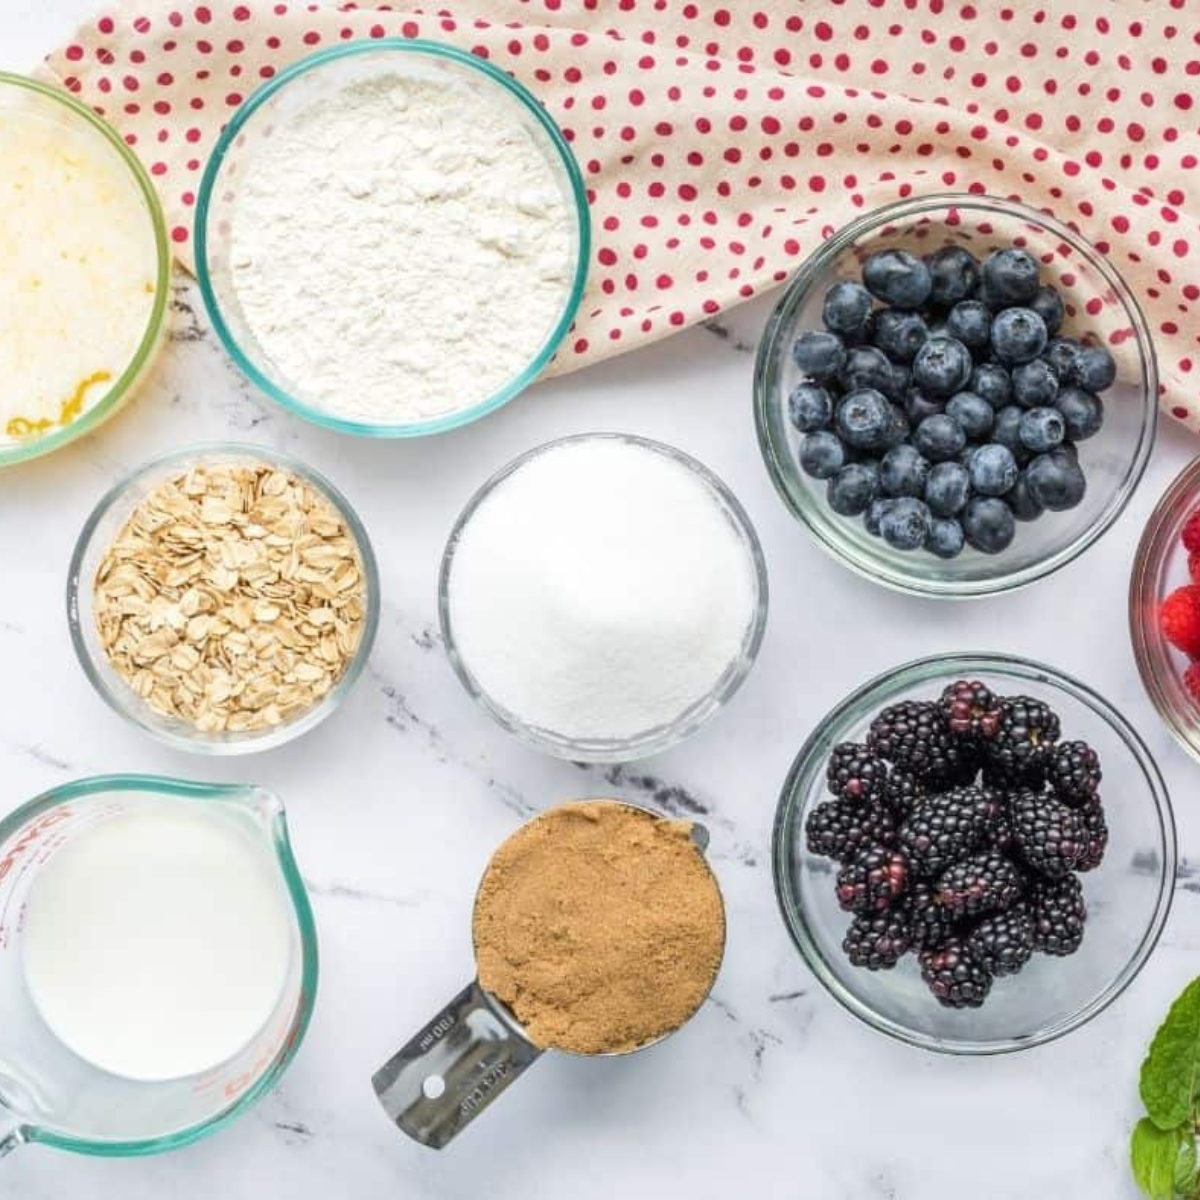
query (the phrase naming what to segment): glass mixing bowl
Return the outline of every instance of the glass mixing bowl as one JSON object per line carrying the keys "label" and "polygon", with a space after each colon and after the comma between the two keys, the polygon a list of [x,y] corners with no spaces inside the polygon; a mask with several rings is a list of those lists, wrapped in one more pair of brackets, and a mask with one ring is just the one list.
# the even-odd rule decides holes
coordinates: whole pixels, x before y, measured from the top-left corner
{"label": "glass mixing bowl", "polygon": [[[101,500],[84,525],[73,552],[67,579],[67,611],[71,637],[80,665],[102,699],[124,718],[174,748],[217,755],[236,755],[276,748],[315,727],[332,714],[358,679],[368,659],[378,627],[380,610],[380,586],[376,560],[366,530],[344,496],[321,474],[294,459],[268,448],[215,442],[174,452],[149,462],[113,487]],[[93,584],[102,558],[134,510],[156,487],[196,465],[232,464],[265,462],[297,476],[326,498],[340,516],[358,550],[366,604],[361,642],[338,682],[316,704],[276,727],[242,732],[204,732],[185,721],[157,713],[111,665],[100,642],[95,617]]]}
{"label": "glass mixing bowl", "polygon": [[1177,740],[1194,757],[1200,760],[1200,707],[1183,686],[1182,677],[1189,659],[1166,640],[1159,625],[1159,612],[1163,601],[1175,588],[1192,582],[1187,568],[1188,552],[1180,541],[1183,524],[1200,506],[1200,458],[1188,465],[1169,486],[1149,518],[1136,553],[1131,575],[1129,602],[1130,634],[1137,666],[1149,698]]}
{"label": "glass mixing bowl", "polygon": [[[754,387],[756,427],[767,470],[785,504],[825,550],[865,577],[900,590],[937,597],[973,597],[1013,590],[1052,572],[1076,558],[1114,522],[1136,488],[1149,457],[1155,432],[1158,379],[1152,340],[1136,300],[1108,260],[1068,226],[1025,206],[993,197],[958,194],[928,196],[889,205],[861,217],[831,236],[800,268],[773,311],[758,349]],[[860,518],[839,517],[826,505],[825,484],[801,472],[797,456],[802,436],[787,418],[787,396],[803,377],[790,352],[798,333],[823,327],[821,313],[825,290],[839,280],[860,278],[863,259],[879,250],[903,247],[921,256],[947,245],[962,245],[980,258],[994,249],[1020,245],[1043,263],[1043,279],[1059,288],[1068,309],[1062,332],[1075,336],[1089,335],[1109,348],[1117,362],[1117,380],[1104,394],[1105,424],[1099,433],[1079,445],[1080,462],[1087,476],[1087,495],[1076,508],[1018,524],[1014,543],[999,555],[987,556],[969,548],[953,560],[943,561],[926,552],[900,552],[867,533]]]}
{"label": "glass mixing bowl", "polygon": [[[814,974],[839,1003],[876,1030],[924,1049],[964,1055],[986,1055],[1026,1049],[1062,1036],[1082,1026],[1112,1003],[1134,979],[1155,947],[1170,909],[1176,864],[1176,837],[1169,797],[1157,767],[1137,733],[1113,707],[1085,685],[1053,669],[1031,661],[994,654],[956,654],[916,661],[896,668],[861,686],[825,717],[798,754],[782,791],[774,827],[773,862],[777,898],[789,933]],[[840,946],[851,916],[840,909],[834,895],[835,862],[808,852],[803,827],[809,811],[828,797],[824,773],[831,746],[843,741],[861,741],[878,710],[901,701],[935,699],[946,685],[958,679],[978,679],[998,693],[1025,694],[1049,703],[1061,717],[1064,738],[1087,740],[1100,756],[1110,840],[1102,866],[1080,876],[1089,916],[1082,945],[1074,955],[1058,959],[1036,953],[1017,977],[998,979],[982,1008],[957,1010],[941,1007],[923,983],[916,957],[909,954],[892,970],[872,971],[852,966]]]}
{"label": "glass mixing bowl", "polygon": [[[727,486],[704,465],[670,445],[631,435],[616,433],[590,433],[563,438],[543,444],[514,459],[484,483],[470,499],[450,533],[441,564],[438,595],[440,625],[450,662],[464,688],[500,726],[546,753],[576,762],[627,762],[661,752],[688,737],[730,701],[747,676],[755,660],[764,634],[768,608],[768,576],[761,546],[747,513]],[[623,738],[575,738],[527,722],[492,698],[479,683],[460,650],[453,623],[450,594],[456,549],[473,515],[505,481],[533,458],[568,444],[595,439],[618,439],[661,454],[682,466],[704,486],[741,542],[753,575],[754,599],[739,650],[707,694],[694,702],[670,722]]]}
{"label": "glass mixing bowl", "polygon": [[[581,174],[569,145],[541,103],[508,74],[483,59],[442,44],[417,39],[387,38],[353,42],[311,55],[279,73],[241,105],[221,135],[208,162],[198,194],[196,228],[196,269],[204,304],[223,345],[239,368],[267,395],[288,410],[316,424],[345,433],[377,438],[408,437],[440,433],[470,423],[504,405],[532,384],[550,361],[571,325],[582,296],[590,253],[590,225],[587,195]],[[537,140],[555,173],[567,210],[574,215],[575,266],[557,318],[538,351],[522,371],[493,394],[467,407],[424,420],[402,424],[373,423],[339,417],[306,393],[302,380],[282,379],[256,340],[240,310],[230,262],[230,218],[238,192],[238,181],[256,172],[255,153],[276,127],[323,95],[343,85],[398,74],[420,79],[449,79],[488,97],[491,104],[503,108]]]}

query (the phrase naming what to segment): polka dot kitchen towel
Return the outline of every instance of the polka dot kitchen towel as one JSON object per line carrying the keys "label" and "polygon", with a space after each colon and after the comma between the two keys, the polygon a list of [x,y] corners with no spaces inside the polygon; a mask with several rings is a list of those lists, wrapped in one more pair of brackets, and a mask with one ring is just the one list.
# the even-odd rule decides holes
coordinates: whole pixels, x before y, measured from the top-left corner
{"label": "polka dot kitchen towel", "polygon": [[286,64],[316,50],[356,38],[425,37],[464,47],[506,69],[539,96],[573,145],[589,189],[595,233],[590,279],[580,316],[553,369],[567,371],[661,337],[780,283],[835,228],[875,206],[923,192],[967,190],[1011,197],[1052,212],[1106,252],[1143,304],[1159,350],[1165,408],[1200,432],[1200,32],[1193,0],[1007,0],[531,0],[447,0],[426,8],[265,0],[131,0],[106,9],[46,60],[52,74],[111,120],[141,156],[163,196],[178,257],[188,267],[195,196],[204,161],[222,125],[250,91]]}

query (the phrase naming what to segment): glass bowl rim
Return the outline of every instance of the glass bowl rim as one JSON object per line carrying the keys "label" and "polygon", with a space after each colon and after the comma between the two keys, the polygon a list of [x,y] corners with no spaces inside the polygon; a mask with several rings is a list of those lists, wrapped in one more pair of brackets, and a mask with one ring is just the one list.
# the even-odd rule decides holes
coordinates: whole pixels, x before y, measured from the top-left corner
{"label": "glass bowl rim", "polygon": [[1154,591],[1156,575],[1174,546],[1174,538],[1168,539],[1175,514],[1183,507],[1200,507],[1200,456],[1186,465],[1169,483],[1151,511],[1135,552],[1131,569],[1128,599],[1129,632],[1135,661],[1143,687],[1155,711],[1184,750],[1195,759],[1200,760],[1200,735],[1189,733],[1177,707],[1172,703],[1161,673],[1155,648],[1165,648],[1166,641],[1159,630],[1157,621],[1144,619],[1150,600],[1156,612],[1163,598]]}
{"label": "glass bowl rim", "polygon": [[150,774],[113,774],[84,777],[63,783],[26,801],[0,820],[0,844],[26,822],[67,801],[103,792],[151,790],[166,795],[197,801],[256,792],[272,799],[271,834],[272,848],[292,903],[299,935],[301,954],[300,1000],[293,1025],[276,1054],[254,1083],[232,1102],[211,1117],[173,1133],[153,1138],[107,1141],[75,1137],[21,1122],[3,1145],[10,1150],[14,1141],[36,1143],[75,1153],[102,1158],[142,1157],[180,1148],[205,1138],[232,1123],[275,1086],[295,1057],[306,1036],[314,1012],[320,972],[318,937],[311,902],[292,848],[284,802],[273,792],[253,785],[191,781]]}
{"label": "glass bowl rim", "polygon": [[[270,399],[306,421],[342,433],[371,438],[405,438],[439,434],[472,423],[506,404],[533,384],[558,351],[577,315],[587,280],[591,241],[590,210],[582,174],[569,144],[542,104],[523,84],[485,59],[439,42],[416,38],[393,37],[361,39],[322,50],[298,60],[257,88],[239,107],[220,135],[205,167],[198,192],[195,223],[195,269],[204,306],[224,348],[239,369]],[[295,396],[269,376],[243,348],[224,319],[209,268],[208,227],[213,190],[224,159],[245,126],[271,97],[295,80],[313,70],[352,56],[382,52],[410,53],[450,61],[481,74],[515,97],[546,133],[571,185],[578,238],[576,262],[562,313],[535,356],[522,371],[489,396],[472,406],[440,416],[407,423],[366,422],[339,417]]]}
{"label": "glass bowl rim", "polygon": [[[771,855],[776,898],[786,930],[806,965],[829,994],[850,1013],[876,1031],[923,1050],[962,1056],[989,1056],[1026,1050],[1057,1040],[1090,1022],[1122,995],[1142,969],[1157,944],[1170,913],[1177,862],[1177,836],[1170,796],[1156,761],[1131,723],[1099,693],[1069,674],[1032,659],[995,652],[959,652],[913,659],[866,680],[821,718],[793,760],[780,794],[773,827]],[[810,933],[789,867],[803,799],[795,789],[811,758],[826,751],[827,731],[855,712],[864,714],[882,701],[897,698],[916,685],[933,682],[957,673],[965,678],[991,673],[1053,686],[1091,710],[1119,737],[1141,770],[1157,815],[1162,854],[1156,906],[1135,950],[1106,987],[1074,1013],[1027,1037],[978,1040],[936,1038],[880,1014],[834,974]]]}
{"label": "glass bowl rim", "polygon": [[172,258],[167,235],[166,222],[161,203],[140,160],[109,123],[67,92],[46,83],[12,72],[0,71],[0,89],[10,86],[28,91],[59,105],[97,131],[116,152],[131,175],[146,205],[155,245],[155,293],[146,327],[133,354],[120,375],[99,402],[86,410],[66,427],[0,450],[0,469],[42,457],[90,433],[112,415],[130,395],[153,357],[165,329]]}
{"label": "glass bowl rim", "polygon": [[[655,755],[681,742],[705,724],[742,686],[754,665],[764,637],[769,607],[769,585],[766,561],[758,535],[744,507],[724,481],[702,462],[671,444],[638,435],[616,431],[594,431],[563,436],[532,447],[504,464],[473,492],[453,524],[444,548],[439,569],[437,602],[440,629],[447,656],[461,685],[498,725],[544,753],[574,761],[592,763],[621,763]],[[534,458],[564,446],[593,440],[626,442],[667,457],[705,485],[730,518],[750,561],[755,584],[755,606],[738,652],[709,694],[696,701],[672,723],[625,739],[571,739],[531,726],[494,701],[475,679],[459,652],[450,612],[450,579],[458,543],[471,518],[499,485]]]}
{"label": "glass bowl rim", "polygon": [[[803,261],[775,304],[758,344],[754,371],[753,398],[756,432],[762,457],[772,484],[788,510],[827,554],[865,579],[900,592],[938,599],[975,599],[1002,594],[1025,587],[1075,561],[1109,529],[1121,515],[1141,480],[1156,438],[1159,383],[1156,352],[1150,330],[1137,299],[1114,266],[1085,237],[1051,215],[1020,203],[984,193],[937,193],[891,202],[864,214],[840,228]],[[1127,315],[1137,343],[1142,389],[1142,419],[1138,443],[1125,475],[1099,518],[1077,539],[1028,566],[984,579],[937,580],[905,573],[851,548],[847,538],[828,533],[809,513],[818,500],[804,488],[799,502],[785,482],[798,469],[771,439],[768,415],[773,364],[785,326],[827,268],[859,239],[889,222],[949,208],[980,210],[1035,225],[1065,242],[1111,289]]]}
{"label": "glass bowl rim", "polygon": [[[381,615],[380,580],[376,556],[368,534],[358,514],[342,492],[317,469],[283,452],[246,443],[211,441],[171,450],[144,462],[120,478],[100,497],[82,526],[71,555],[66,588],[68,627],[77,659],[93,688],[114,712],[159,741],[175,749],[221,757],[230,757],[272,750],[314,729],[335,712],[362,674],[374,644]],[[115,506],[139,483],[178,464],[212,457],[250,458],[281,467],[317,489],[334,507],[358,548],[366,594],[363,631],[357,652],[334,687],[315,705],[284,724],[233,740],[220,740],[213,736],[160,729],[144,719],[142,713],[130,706],[114,691],[93,657],[83,633],[78,596],[87,583],[82,577],[82,565],[101,524]]]}

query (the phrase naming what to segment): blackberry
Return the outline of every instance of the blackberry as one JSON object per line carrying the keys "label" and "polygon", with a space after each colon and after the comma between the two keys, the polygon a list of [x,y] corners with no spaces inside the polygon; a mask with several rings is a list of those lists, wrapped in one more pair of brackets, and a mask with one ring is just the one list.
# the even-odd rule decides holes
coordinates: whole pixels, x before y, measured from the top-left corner
{"label": "blackberry", "polygon": [[1031,894],[1029,907],[1033,925],[1033,945],[1036,950],[1055,956],[1066,956],[1074,953],[1082,942],[1087,913],[1080,882],[1074,875],[1068,875],[1061,879],[1052,881],[1040,881]]}
{"label": "blackberry", "polygon": [[955,862],[982,847],[993,832],[1001,812],[1001,804],[994,794],[975,786],[965,786],[929,796],[914,809],[900,826],[899,845],[908,854],[911,867],[916,874],[927,877],[937,877]]}
{"label": "blackberry", "polygon": [[907,917],[900,911],[892,909],[881,913],[866,913],[856,916],[849,927],[842,945],[852,965],[872,970],[891,969],[909,949],[911,944]]}
{"label": "blackberry", "polygon": [[1046,777],[1051,787],[1059,799],[1072,806],[1085,805],[1095,796],[1102,777],[1098,755],[1085,741],[1072,741],[1058,744],[1054,748],[1047,762]]}
{"label": "blackberry", "polygon": [[906,701],[884,709],[871,724],[866,744],[898,768],[931,785],[950,784],[964,781],[973,774],[974,762],[969,750],[958,745],[949,730],[937,705],[931,702]]}
{"label": "blackberry", "polygon": [[1025,695],[1002,699],[1000,727],[987,744],[986,751],[989,776],[993,779],[1010,785],[1042,781],[1060,732],[1059,717],[1044,703]]}
{"label": "blackberry", "polygon": [[845,910],[857,913],[881,912],[890,907],[903,891],[908,877],[907,857],[903,852],[883,846],[873,846],[859,853],[838,873],[836,893],[839,904]]}
{"label": "blackberry", "polygon": [[809,815],[805,824],[807,847],[813,853],[846,863],[862,850],[874,845],[892,846],[896,840],[896,824],[891,812],[880,806],[866,805],[852,801],[828,801],[817,806]]}
{"label": "blackberry", "polygon": [[1006,911],[986,916],[973,928],[966,940],[966,947],[972,958],[994,976],[1012,975],[1020,971],[1031,956],[1034,946],[1034,923],[1026,906],[1018,905]]}
{"label": "blackberry", "polygon": [[993,977],[969,952],[959,938],[952,938],[942,946],[921,951],[919,957],[923,979],[935,997],[943,1006],[955,1008],[981,1007],[992,985]]}
{"label": "blackberry", "polygon": [[862,802],[869,802],[883,797],[888,773],[887,764],[883,762],[867,746],[848,742],[835,745],[830,754],[826,774],[828,789],[835,797]]}
{"label": "blackberry", "polygon": [[953,934],[953,922],[947,910],[938,902],[932,885],[926,881],[918,880],[911,883],[907,892],[901,903],[901,909],[907,916],[911,948],[917,951],[942,945]]}
{"label": "blackberry", "polygon": [[982,682],[960,680],[944,688],[939,704],[949,730],[957,736],[974,740],[990,740],[1000,731],[1002,712],[999,700]]}
{"label": "blackberry", "polygon": [[1013,795],[1010,801],[1016,846],[1023,861],[1036,872],[1050,878],[1062,878],[1075,869],[1087,847],[1087,831],[1080,813],[1059,802],[1052,794],[1025,789]]}
{"label": "blackberry", "polygon": [[1088,805],[1078,811],[1081,818],[1084,832],[1083,848],[1075,866],[1076,871],[1085,872],[1097,868],[1102,862],[1109,838],[1109,834],[1102,803],[1097,795]]}
{"label": "blackberry", "polygon": [[884,800],[896,813],[906,813],[912,810],[926,795],[924,786],[915,776],[899,770],[892,770],[889,775],[884,789]]}
{"label": "blackberry", "polygon": [[935,888],[935,898],[956,919],[979,916],[1009,908],[1019,899],[1022,891],[1022,880],[1016,867],[996,850],[981,852],[952,864],[940,877]]}

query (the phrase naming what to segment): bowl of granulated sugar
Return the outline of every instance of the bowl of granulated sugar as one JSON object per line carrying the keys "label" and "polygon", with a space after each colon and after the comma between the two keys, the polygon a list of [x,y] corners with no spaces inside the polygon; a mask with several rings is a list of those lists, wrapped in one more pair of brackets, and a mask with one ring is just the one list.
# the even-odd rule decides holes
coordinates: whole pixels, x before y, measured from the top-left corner
{"label": "bowl of granulated sugar", "polygon": [[224,347],[245,374],[284,408],[320,425],[365,437],[405,437],[441,432],[471,422],[511,400],[539,376],[571,325],[583,291],[589,244],[587,197],[577,164],[561,132],[539,102],[510,76],[480,58],[437,43],[403,38],[351,42],[307,57],[271,79],[241,106],[220,138],[204,174],[197,203],[196,268],[205,305]]}
{"label": "bowl of granulated sugar", "polygon": [[655,754],[694,732],[731,699],[749,673],[764,633],[768,602],[767,574],[761,548],[747,514],[726,486],[702,464],[668,445],[625,434],[601,433],[570,437],[535,448],[504,467],[472,497],[450,535],[440,571],[439,612],[449,658],[464,687],[500,725],[546,752],[575,761],[618,762]]}

